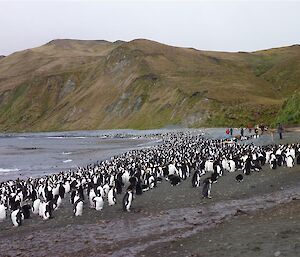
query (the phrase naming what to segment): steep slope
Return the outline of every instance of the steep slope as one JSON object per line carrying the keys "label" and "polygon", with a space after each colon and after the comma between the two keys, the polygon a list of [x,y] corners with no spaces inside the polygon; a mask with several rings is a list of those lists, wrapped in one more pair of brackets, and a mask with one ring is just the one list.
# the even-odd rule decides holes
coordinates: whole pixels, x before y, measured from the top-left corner
{"label": "steep slope", "polygon": [[139,39],[128,42],[87,41],[75,40],[54,40],[43,46],[15,53],[0,60],[0,131],[25,131],[118,128],[150,128],[161,127],[171,124],[180,124],[186,126],[237,126],[261,122],[269,123],[273,122],[284,100],[293,93],[295,88],[299,88],[299,63],[300,47],[296,46],[249,53],[234,53],[214,52],[168,46],[148,40]]}
{"label": "steep slope", "polygon": [[279,122],[283,124],[298,125],[300,124],[300,92],[296,92],[296,93],[289,97],[284,103],[282,109],[281,109],[277,118],[276,122]]}

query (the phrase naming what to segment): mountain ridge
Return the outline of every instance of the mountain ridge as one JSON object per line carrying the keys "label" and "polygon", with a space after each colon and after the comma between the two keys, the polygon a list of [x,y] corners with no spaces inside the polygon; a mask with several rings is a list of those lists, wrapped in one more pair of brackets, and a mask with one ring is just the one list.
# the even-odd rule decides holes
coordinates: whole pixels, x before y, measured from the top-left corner
{"label": "mountain ridge", "polygon": [[156,128],[171,125],[177,125],[193,127],[204,126],[244,126],[263,122],[273,125],[283,104],[299,88],[300,68],[300,45],[250,52],[217,52],[170,46],[146,39],[136,39],[128,42],[118,41],[57,39],[41,46],[15,53],[0,59],[0,131],[40,131],[63,130],[121,128]]}

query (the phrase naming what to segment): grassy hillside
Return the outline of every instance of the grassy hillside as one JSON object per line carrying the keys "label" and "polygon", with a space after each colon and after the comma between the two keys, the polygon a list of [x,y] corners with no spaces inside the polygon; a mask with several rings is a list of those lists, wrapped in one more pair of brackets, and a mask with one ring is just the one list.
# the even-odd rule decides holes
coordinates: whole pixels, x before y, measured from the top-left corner
{"label": "grassy hillside", "polygon": [[297,92],[294,94],[285,101],[281,110],[280,111],[278,116],[276,120],[277,123],[280,122],[284,124],[297,125],[299,125],[300,123],[300,92]]}
{"label": "grassy hillside", "polygon": [[0,60],[0,131],[37,131],[118,128],[155,128],[173,124],[195,127],[200,126],[237,126],[262,122],[271,124],[275,121],[283,103],[299,87],[300,67],[300,46],[295,46],[248,53],[232,53],[201,51],[193,49],[173,47],[147,40],[140,39],[127,42],[88,41],[72,40],[54,40],[43,46],[15,53]]}

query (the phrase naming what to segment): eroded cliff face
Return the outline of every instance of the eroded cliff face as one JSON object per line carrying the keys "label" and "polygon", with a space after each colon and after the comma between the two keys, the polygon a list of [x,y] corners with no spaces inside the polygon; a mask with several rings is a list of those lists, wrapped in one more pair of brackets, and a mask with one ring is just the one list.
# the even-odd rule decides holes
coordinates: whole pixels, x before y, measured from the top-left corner
{"label": "eroded cliff face", "polygon": [[300,46],[294,46],[250,53],[230,53],[199,51],[194,49],[172,47],[148,40],[135,40],[128,42],[117,41],[113,43],[105,41],[55,40],[43,46],[15,53],[0,59],[0,131],[37,131],[118,128],[156,128],[175,124],[185,126],[239,126],[251,123],[274,123],[285,99],[293,95],[300,82]]}

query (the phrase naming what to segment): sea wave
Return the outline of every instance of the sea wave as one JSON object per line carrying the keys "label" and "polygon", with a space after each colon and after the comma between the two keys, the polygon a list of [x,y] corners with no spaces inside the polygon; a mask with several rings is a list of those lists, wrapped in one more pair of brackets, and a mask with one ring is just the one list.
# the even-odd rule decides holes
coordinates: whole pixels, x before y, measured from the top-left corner
{"label": "sea wave", "polygon": [[62,152],[63,155],[68,155],[72,154],[72,152]]}
{"label": "sea wave", "polygon": [[70,159],[67,160],[64,160],[63,163],[68,163],[74,161]]}
{"label": "sea wave", "polygon": [[14,168],[15,169],[4,168],[0,168],[0,174],[3,174],[12,172],[16,172],[20,171],[20,169]]}

